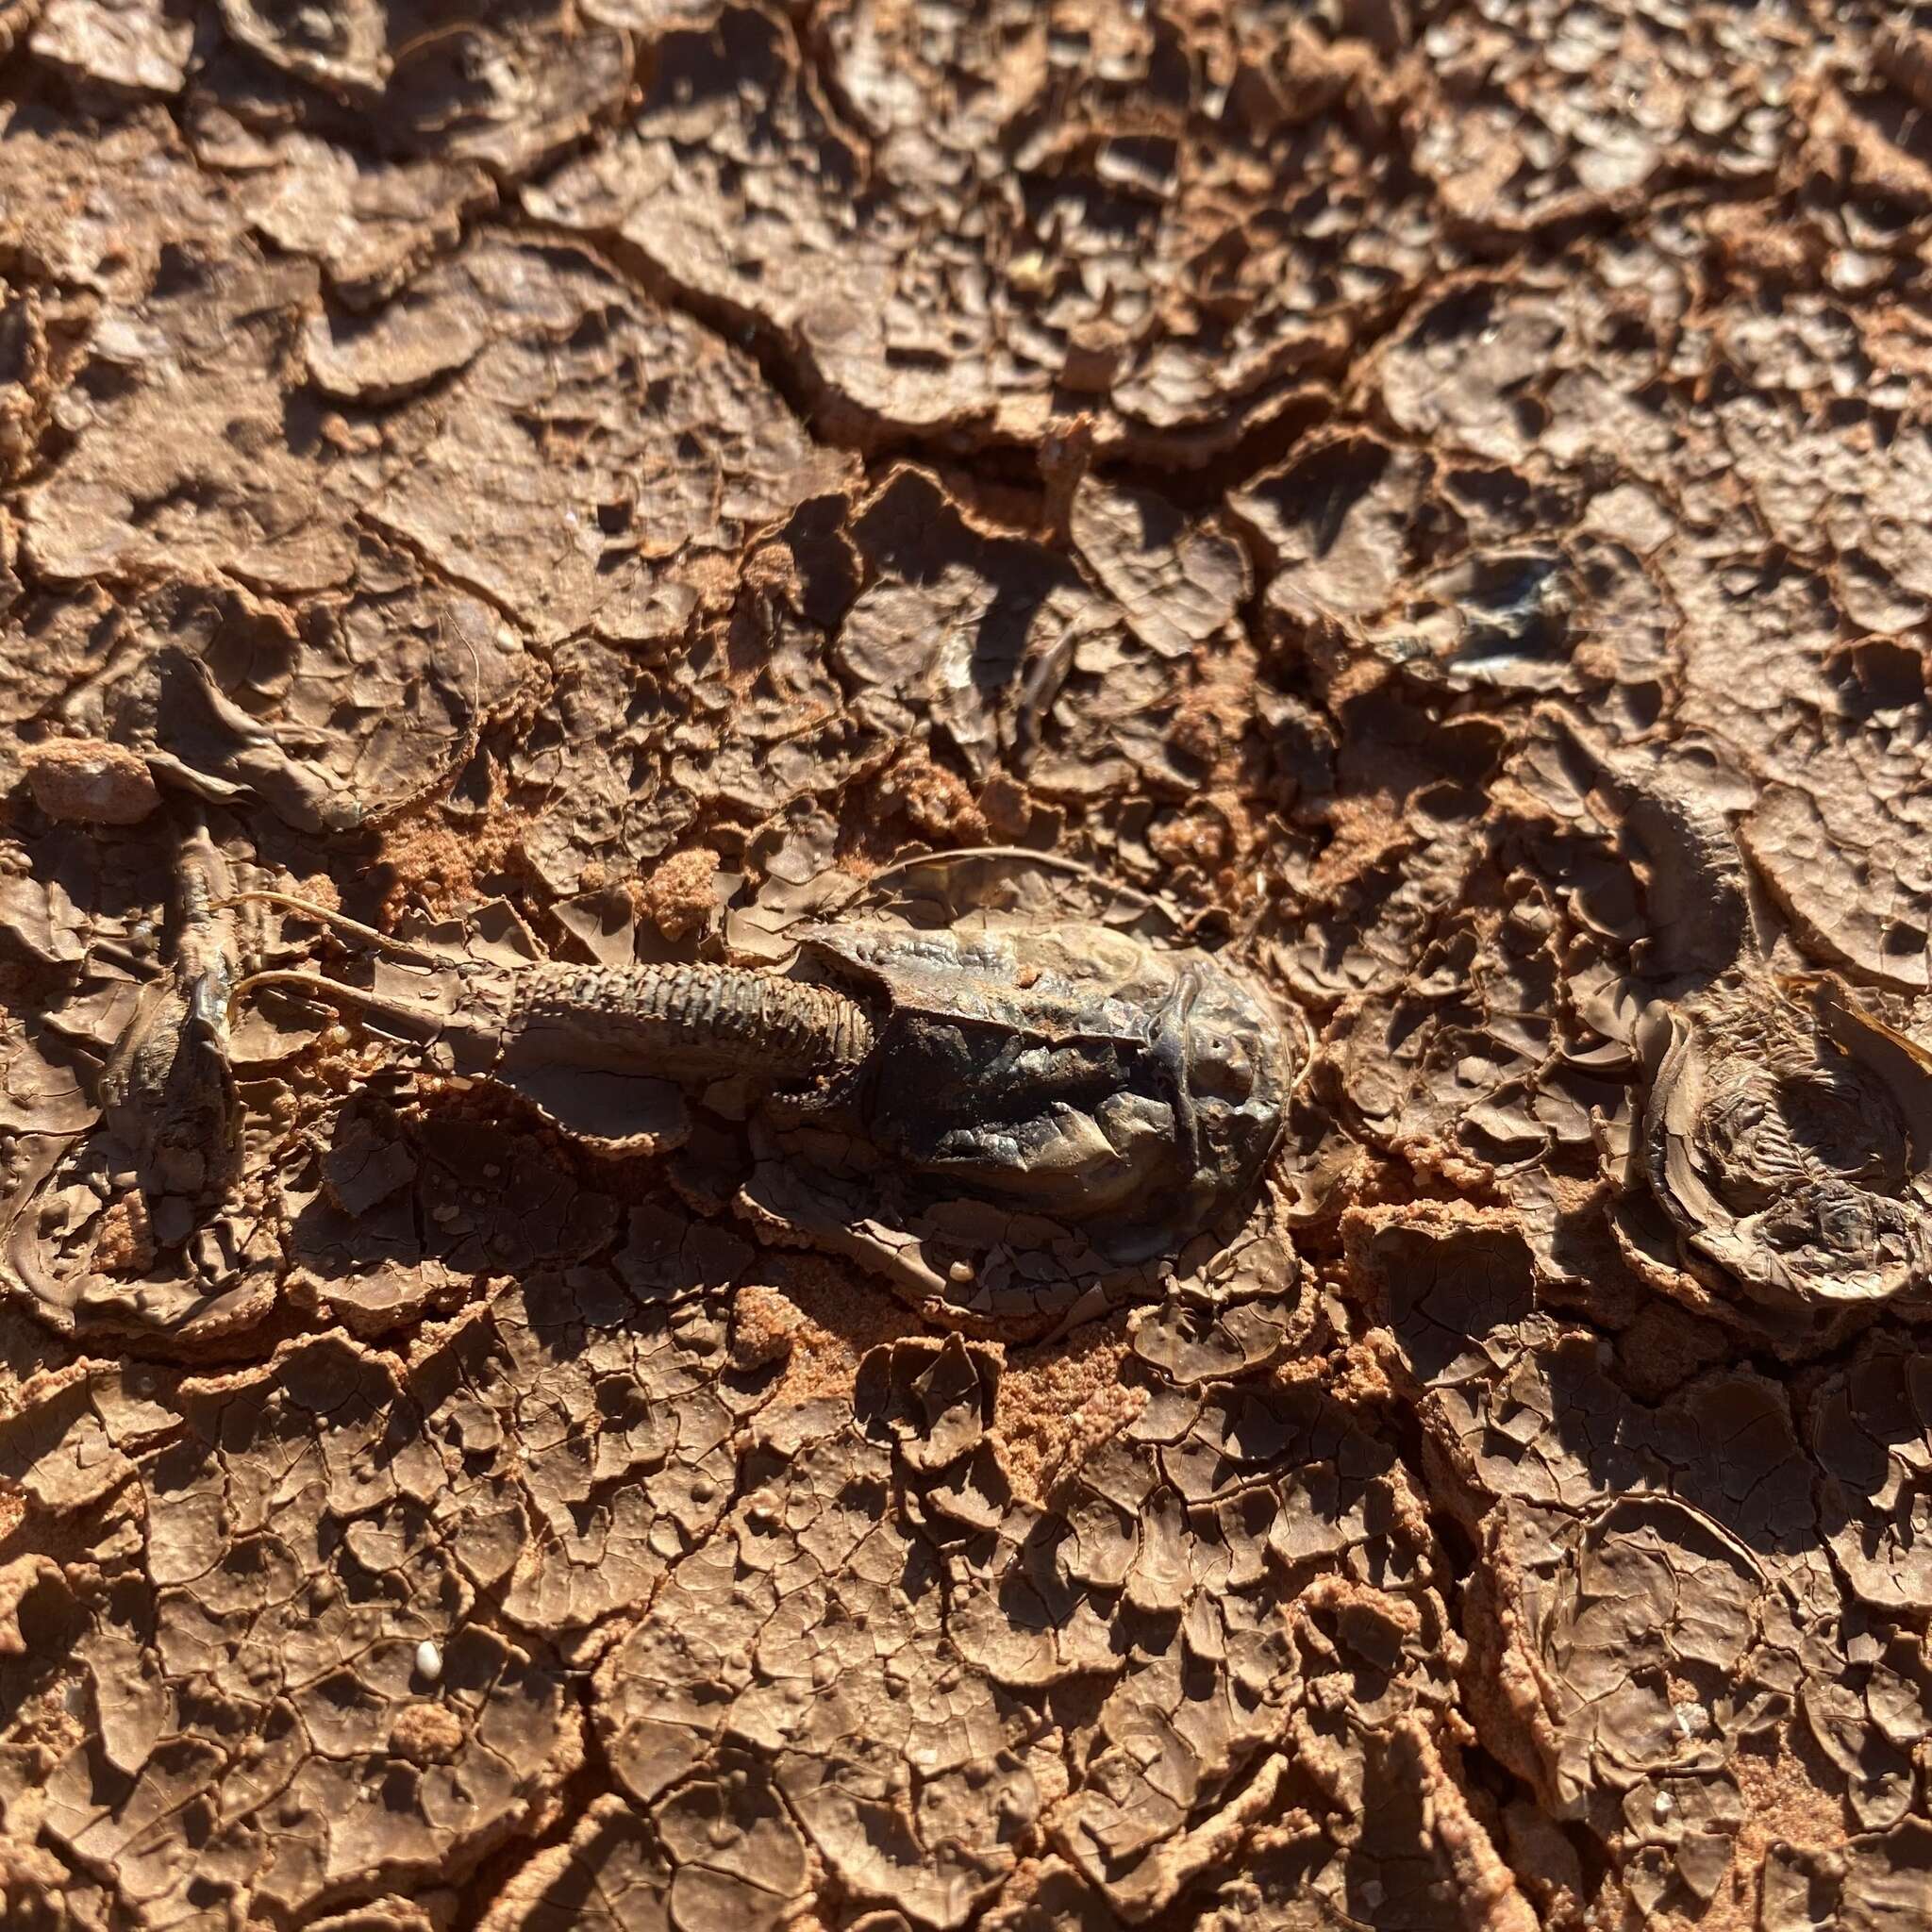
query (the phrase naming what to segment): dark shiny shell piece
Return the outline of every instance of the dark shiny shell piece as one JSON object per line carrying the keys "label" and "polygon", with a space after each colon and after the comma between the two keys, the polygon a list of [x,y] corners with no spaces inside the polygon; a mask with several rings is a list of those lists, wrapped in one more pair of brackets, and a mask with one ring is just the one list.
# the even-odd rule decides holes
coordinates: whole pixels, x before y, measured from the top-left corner
{"label": "dark shiny shell piece", "polygon": [[872,1007],[876,1041],[852,1102],[868,1140],[902,1167],[946,1191],[998,1199],[1070,1224],[1100,1222],[1111,1251],[1152,1253],[1216,1224],[1254,1188],[1282,1129],[1293,1058],[1288,1039],[1263,996],[1205,952],[1161,949],[1101,924],[1067,924],[1046,926],[962,925],[932,932],[851,924],[814,927],[804,940],[800,975],[838,985]]}

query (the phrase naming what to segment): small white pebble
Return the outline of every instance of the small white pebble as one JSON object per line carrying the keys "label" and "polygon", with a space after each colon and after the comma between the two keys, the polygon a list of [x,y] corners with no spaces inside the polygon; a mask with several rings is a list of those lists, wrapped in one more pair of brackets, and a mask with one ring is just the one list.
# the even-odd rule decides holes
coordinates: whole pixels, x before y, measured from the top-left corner
{"label": "small white pebble", "polygon": [[1673,1706],[1673,1717],[1680,1735],[1687,1739],[1700,1735],[1709,1727],[1710,1720],[1708,1711],[1702,1704],[1692,1701],[1683,1701]]}
{"label": "small white pebble", "polygon": [[974,1269],[968,1261],[957,1260],[949,1265],[947,1272],[949,1280],[957,1284],[970,1282],[974,1277]]}
{"label": "small white pebble", "polygon": [[417,1673],[425,1682],[434,1683],[440,1679],[442,1670],[442,1653],[434,1641],[425,1639],[417,1647],[415,1654],[415,1667]]}
{"label": "small white pebble", "polygon": [[1654,1802],[1654,1815],[1660,1820],[1669,1817],[1674,1809],[1674,1801],[1668,1790],[1659,1790]]}

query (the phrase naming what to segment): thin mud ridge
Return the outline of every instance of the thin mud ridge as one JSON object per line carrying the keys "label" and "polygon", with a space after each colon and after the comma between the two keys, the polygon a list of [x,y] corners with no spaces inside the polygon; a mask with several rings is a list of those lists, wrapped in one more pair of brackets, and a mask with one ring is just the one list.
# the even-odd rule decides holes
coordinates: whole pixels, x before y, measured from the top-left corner
{"label": "thin mud ridge", "polygon": [[[560,0],[453,10],[410,0],[0,0],[0,1888],[9,1923],[64,1928],[998,1932],[1341,1922],[1393,1932],[1657,1925],[1889,1932],[1932,1919],[1932,1397],[1918,1347],[1932,1311],[1932,460],[1922,322],[1932,221],[1932,32],[1899,8],[1405,1],[1290,9]],[[1041,965],[1024,939],[972,1063],[950,955],[911,1010],[935,1054],[979,1067],[973,1118],[824,1109],[829,1078],[463,1058],[488,987],[783,985],[808,930],[925,935],[958,922],[1145,965],[1068,1061],[1010,1030]],[[1182,1024],[1124,1035],[1207,957],[1281,1029],[1265,1172],[1190,1195]],[[1154,1149],[1158,1224],[1132,1258],[1063,1183],[1125,1144]]]}

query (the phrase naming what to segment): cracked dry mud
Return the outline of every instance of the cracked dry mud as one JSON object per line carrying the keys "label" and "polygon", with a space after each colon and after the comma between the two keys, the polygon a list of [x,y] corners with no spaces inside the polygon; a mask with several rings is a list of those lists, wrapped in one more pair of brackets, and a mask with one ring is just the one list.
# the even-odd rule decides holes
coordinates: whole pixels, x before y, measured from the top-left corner
{"label": "cracked dry mud", "polygon": [[[1932,15],[1857,0],[1310,0],[1308,4],[643,0],[0,0],[0,1923],[58,1932],[1039,1931],[1109,1927],[1901,1932],[1932,1920]],[[660,1024],[675,1000],[761,994],[815,958],[834,985],[781,1056],[664,1058],[524,997],[541,986]],[[1224,967],[1279,1030],[1204,1043]],[[1061,1032],[1064,975],[1094,964],[1114,1008]]]}

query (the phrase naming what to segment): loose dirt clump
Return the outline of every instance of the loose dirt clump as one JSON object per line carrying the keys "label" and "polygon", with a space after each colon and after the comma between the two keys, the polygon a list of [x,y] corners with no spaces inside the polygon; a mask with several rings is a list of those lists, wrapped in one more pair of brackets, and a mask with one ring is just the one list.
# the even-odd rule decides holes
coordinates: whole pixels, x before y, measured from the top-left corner
{"label": "loose dirt clump", "polygon": [[698,846],[676,854],[657,867],[636,890],[638,910],[668,941],[675,942],[701,930],[712,921],[718,908],[712,883],[718,868],[716,854]]}
{"label": "loose dirt clump", "polygon": [[51,819],[71,823],[125,826],[139,824],[157,808],[160,796],[145,762],[124,746],[85,741],[53,740],[30,749],[25,759],[26,781],[35,805]]}

